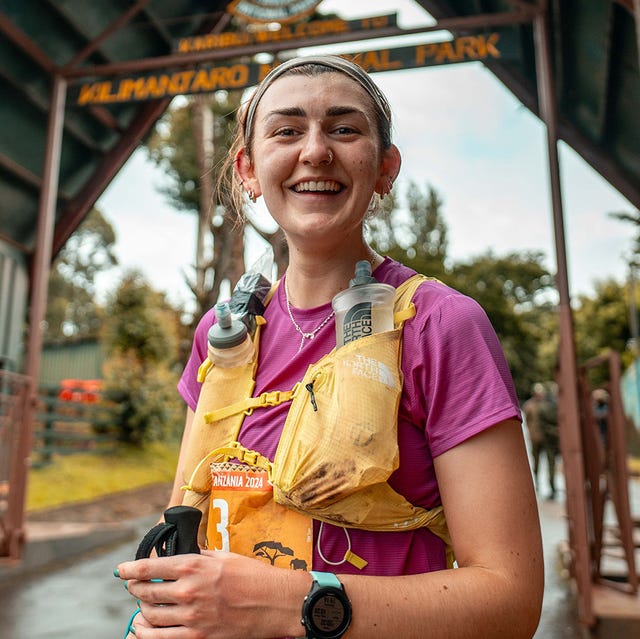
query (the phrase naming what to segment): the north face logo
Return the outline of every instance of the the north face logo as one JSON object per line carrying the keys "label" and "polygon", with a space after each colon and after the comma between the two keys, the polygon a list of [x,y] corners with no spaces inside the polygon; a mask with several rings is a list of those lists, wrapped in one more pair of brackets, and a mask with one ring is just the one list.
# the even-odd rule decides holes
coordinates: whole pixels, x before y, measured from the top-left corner
{"label": "the north face logo", "polygon": [[352,358],[344,361],[344,365],[351,368],[353,375],[361,377],[384,384],[392,389],[396,387],[394,375],[387,365],[377,359],[360,355],[356,355]]}

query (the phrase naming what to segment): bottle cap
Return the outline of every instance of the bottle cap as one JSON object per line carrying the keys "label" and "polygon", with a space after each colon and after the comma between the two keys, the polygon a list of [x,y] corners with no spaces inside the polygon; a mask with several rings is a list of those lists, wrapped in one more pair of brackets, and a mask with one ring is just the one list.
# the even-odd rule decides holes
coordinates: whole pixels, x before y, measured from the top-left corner
{"label": "bottle cap", "polygon": [[350,280],[350,287],[364,285],[373,283],[377,283],[377,280],[371,275],[372,269],[370,262],[366,260],[361,260],[356,263],[355,270],[355,277]]}
{"label": "bottle cap", "polygon": [[220,302],[214,306],[217,322],[208,330],[208,340],[210,345],[214,348],[221,349],[225,349],[240,345],[244,342],[248,333],[247,328],[243,322],[233,319],[228,302]]}

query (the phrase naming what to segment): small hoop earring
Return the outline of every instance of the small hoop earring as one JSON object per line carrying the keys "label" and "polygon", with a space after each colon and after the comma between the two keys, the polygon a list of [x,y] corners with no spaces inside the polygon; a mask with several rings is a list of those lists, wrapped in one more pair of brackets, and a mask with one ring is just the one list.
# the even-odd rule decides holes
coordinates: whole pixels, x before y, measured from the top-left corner
{"label": "small hoop earring", "polygon": [[247,192],[249,198],[252,203],[256,203],[257,198],[253,189],[249,189]]}

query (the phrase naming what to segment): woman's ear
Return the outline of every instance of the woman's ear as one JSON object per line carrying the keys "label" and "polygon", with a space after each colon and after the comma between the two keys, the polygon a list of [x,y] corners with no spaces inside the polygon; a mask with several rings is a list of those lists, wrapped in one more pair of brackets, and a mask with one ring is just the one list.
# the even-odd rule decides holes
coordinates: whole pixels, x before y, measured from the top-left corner
{"label": "woman's ear", "polygon": [[236,154],[233,165],[236,173],[246,192],[251,193],[256,197],[261,196],[261,189],[250,159],[246,151],[246,147],[241,147]]}
{"label": "woman's ear", "polygon": [[387,195],[390,191],[396,178],[399,173],[401,164],[401,156],[397,147],[392,144],[389,148],[384,151],[381,164],[380,174],[375,186],[375,192],[382,196]]}

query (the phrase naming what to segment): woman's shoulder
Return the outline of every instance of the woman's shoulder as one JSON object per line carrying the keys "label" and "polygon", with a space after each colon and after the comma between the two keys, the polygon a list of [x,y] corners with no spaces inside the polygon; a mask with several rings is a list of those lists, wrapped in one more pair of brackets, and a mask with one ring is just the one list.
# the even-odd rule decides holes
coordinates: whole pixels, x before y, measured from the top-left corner
{"label": "woman's shoulder", "polygon": [[[447,285],[436,278],[426,275],[424,280],[417,288],[412,298],[416,305],[419,314],[428,315],[437,308],[440,313],[451,314],[466,313],[479,313],[484,316],[484,311],[474,299]],[[415,270],[387,257],[374,273],[375,277],[380,281],[391,285],[397,288],[408,279],[417,274]]]}

